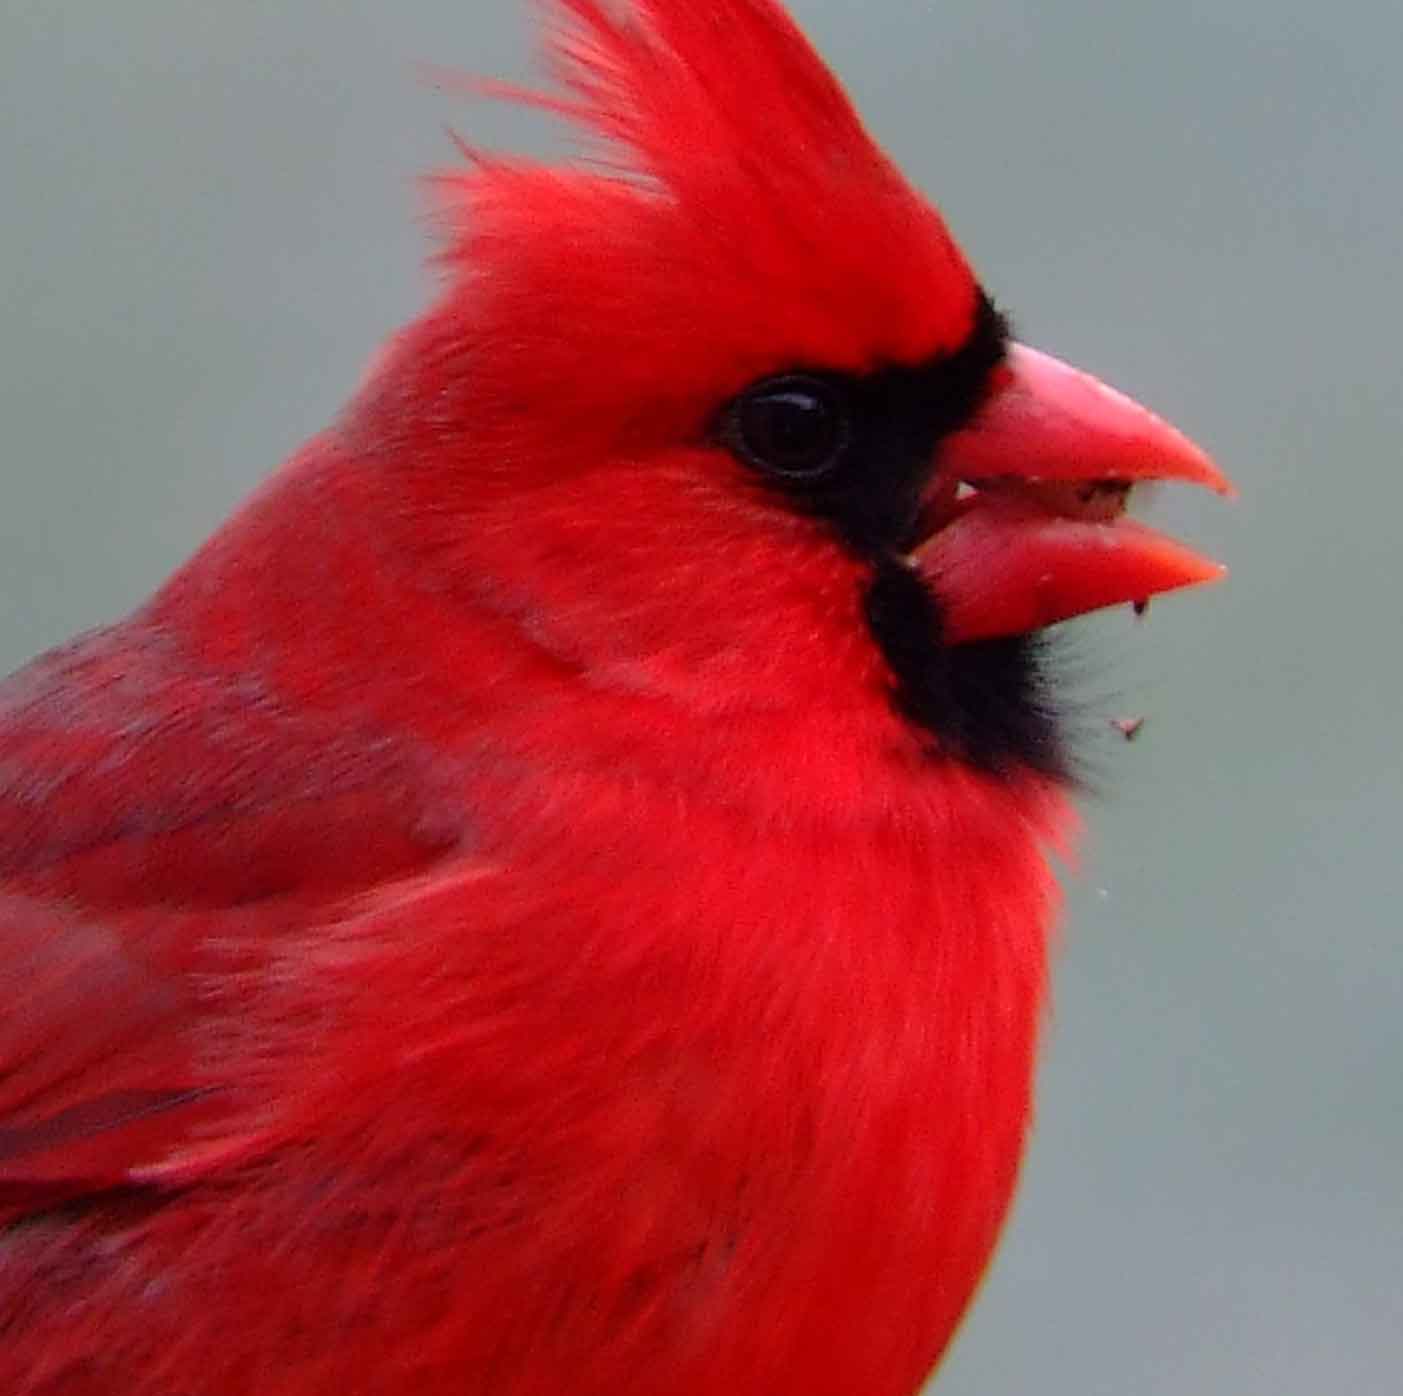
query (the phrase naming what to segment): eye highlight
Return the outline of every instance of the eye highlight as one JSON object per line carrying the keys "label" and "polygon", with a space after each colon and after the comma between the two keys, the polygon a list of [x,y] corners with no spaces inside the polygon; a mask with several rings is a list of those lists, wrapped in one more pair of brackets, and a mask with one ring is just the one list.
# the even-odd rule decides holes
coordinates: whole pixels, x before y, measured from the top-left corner
{"label": "eye highlight", "polygon": [[761,381],[738,398],[728,410],[722,434],[727,445],[749,465],[769,475],[790,481],[818,481],[836,469],[852,436],[852,407],[842,387],[830,380],[806,374],[790,374]]}

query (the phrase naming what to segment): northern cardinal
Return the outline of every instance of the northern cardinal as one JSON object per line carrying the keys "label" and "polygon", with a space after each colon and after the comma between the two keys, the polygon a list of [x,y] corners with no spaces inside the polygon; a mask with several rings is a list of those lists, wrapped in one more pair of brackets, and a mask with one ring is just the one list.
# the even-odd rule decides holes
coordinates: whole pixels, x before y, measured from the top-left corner
{"label": "northern cardinal", "polygon": [[484,157],[441,180],[447,227],[442,295],[394,341],[339,421],[297,454],[136,614],[41,657],[0,688],[0,1390],[10,1396],[910,1396],[938,1360],[987,1262],[1020,1166],[1056,895],[1046,856],[1073,835],[1057,720],[1036,633],[1052,621],[1218,576],[1220,568],[1123,517],[1127,491],[1145,477],[1228,487],[1203,452],[1131,400],[1015,341],[941,220],[871,142],[839,86],[774,0],[556,0],[553,52],[563,95],[536,97],[604,137],[608,160],[557,169]]}

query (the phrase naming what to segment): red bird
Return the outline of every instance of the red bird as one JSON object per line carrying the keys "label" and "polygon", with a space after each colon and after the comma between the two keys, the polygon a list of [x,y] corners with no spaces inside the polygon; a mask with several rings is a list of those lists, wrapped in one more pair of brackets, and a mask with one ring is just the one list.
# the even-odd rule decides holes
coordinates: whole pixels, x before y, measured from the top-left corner
{"label": "red bird", "polygon": [[773,1396],[910,1396],[939,1358],[988,1260],[1019,1169],[1056,893],[1046,854],[1070,837],[1064,762],[1036,633],[1052,621],[1217,576],[1220,569],[1121,515],[1132,482],[1151,477],[1228,488],[1206,456],[1144,408],[1014,341],[939,217],[875,147],[834,79],[773,0],[558,0],[553,51],[565,94],[538,98],[605,138],[608,161],[558,169],[485,158],[442,180],[449,225],[442,296],[393,342],[360,394],[134,615],[42,657],[0,687],[0,1389],[10,1396]]}

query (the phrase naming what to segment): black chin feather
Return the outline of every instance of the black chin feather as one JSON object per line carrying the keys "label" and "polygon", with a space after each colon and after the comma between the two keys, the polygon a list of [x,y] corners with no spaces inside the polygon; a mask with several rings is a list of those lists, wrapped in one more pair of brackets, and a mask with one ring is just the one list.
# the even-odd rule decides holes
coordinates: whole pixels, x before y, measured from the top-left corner
{"label": "black chin feather", "polygon": [[867,624],[893,676],[892,701],[901,715],[930,736],[933,752],[957,758],[990,773],[1007,774],[1030,769],[1060,780],[1071,778],[1057,714],[1048,697],[1044,665],[1044,642],[1037,635],[1022,635],[946,646],[942,641],[942,620],[938,600],[921,577],[898,558],[877,559],[865,598]]}

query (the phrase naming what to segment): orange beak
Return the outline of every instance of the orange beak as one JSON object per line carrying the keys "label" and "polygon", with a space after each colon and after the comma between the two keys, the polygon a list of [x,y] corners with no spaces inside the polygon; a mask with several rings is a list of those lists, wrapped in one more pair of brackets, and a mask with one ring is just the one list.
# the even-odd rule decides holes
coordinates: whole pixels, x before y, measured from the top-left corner
{"label": "orange beak", "polygon": [[1132,485],[1144,481],[1184,481],[1232,496],[1233,486],[1199,447],[1141,405],[1088,375],[1046,354],[1015,343],[992,392],[974,421],[943,444],[938,477],[924,510],[930,534],[914,553],[914,562],[942,602],[945,640],[955,643],[1030,632],[1083,613],[1222,578],[1227,569],[1123,515]]}

